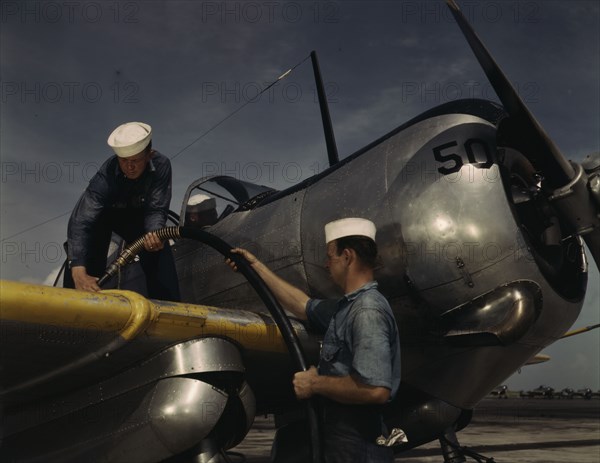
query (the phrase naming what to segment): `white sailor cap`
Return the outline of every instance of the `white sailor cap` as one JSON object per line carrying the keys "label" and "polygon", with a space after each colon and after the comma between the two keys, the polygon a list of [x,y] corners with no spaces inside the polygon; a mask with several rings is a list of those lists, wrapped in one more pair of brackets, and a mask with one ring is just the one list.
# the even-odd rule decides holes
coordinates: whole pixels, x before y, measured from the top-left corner
{"label": "white sailor cap", "polygon": [[369,220],[361,218],[347,218],[338,220],[327,223],[325,226],[325,232],[326,244],[334,240],[348,236],[355,236],[355,235],[367,237],[375,241],[376,229],[375,224]]}
{"label": "white sailor cap", "polygon": [[195,194],[188,199],[186,212],[201,212],[211,210],[216,208],[216,202],[215,198],[209,196],[204,194]]}
{"label": "white sailor cap", "polygon": [[109,146],[113,149],[116,155],[122,158],[127,158],[135,155],[143,151],[150,143],[152,136],[152,130],[150,125],[139,122],[130,122],[118,126],[109,136],[107,142]]}

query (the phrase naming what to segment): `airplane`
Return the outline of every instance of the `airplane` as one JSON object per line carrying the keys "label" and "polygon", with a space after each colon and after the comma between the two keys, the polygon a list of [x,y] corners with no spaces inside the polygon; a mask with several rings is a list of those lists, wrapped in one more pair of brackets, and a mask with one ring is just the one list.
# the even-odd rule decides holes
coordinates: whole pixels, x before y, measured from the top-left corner
{"label": "airplane", "polygon": [[502,398],[507,399],[508,397],[507,393],[508,389],[508,385],[499,385],[490,392],[489,395],[500,399]]}
{"label": "airplane", "polygon": [[564,388],[560,391],[555,393],[555,397],[558,399],[573,399],[574,394],[574,390],[571,388]]}
{"label": "airplane", "polygon": [[[149,300],[134,291],[110,290],[94,293],[1,281],[0,359],[2,425],[0,451],[3,461],[227,461],[226,452],[244,438],[257,414],[274,414],[277,428],[272,454],[274,462],[318,461],[318,433],[314,421],[314,404],[296,401],[291,384],[292,373],[318,361],[320,339],[298,320],[285,318],[248,269],[236,275],[222,262],[229,246],[247,247],[279,275],[316,297],[340,297],[324,267],[324,223],[345,216],[361,216],[375,221],[382,264],[375,275],[398,320],[402,350],[402,383],[396,398],[383,409],[388,429],[401,429],[407,438],[393,447],[396,454],[438,439],[445,463],[457,463],[479,457],[459,444],[455,434],[469,424],[474,407],[503,381],[551,343],[561,338],[577,319],[586,294],[587,268],[584,239],[597,265],[599,261],[600,158],[592,156],[581,165],[566,160],[529,111],[453,1],[446,2],[503,105],[484,100],[458,100],[430,109],[341,161],[336,158],[332,133],[326,129],[331,167],[283,192],[220,175],[191,183],[183,199],[179,226],[164,229],[164,238],[176,239],[173,247],[182,297],[182,302]],[[185,221],[186,200],[198,191],[216,197],[219,220],[207,229],[192,229]],[[114,271],[135,255],[133,242]],[[310,446],[302,434],[309,427]]]}
{"label": "airplane", "polygon": [[540,385],[540,386],[536,388],[526,392],[526,396],[530,398],[536,398],[538,397],[548,399],[553,399],[555,396],[555,392],[553,388],[549,386],[544,385]]}
{"label": "airplane", "polygon": [[555,394],[555,397],[560,399],[561,398],[573,399],[578,397],[582,398],[586,400],[590,400],[594,397],[594,392],[589,388],[584,388],[576,390],[569,388],[565,388]]}
{"label": "airplane", "polygon": [[586,400],[590,400],[593,396],[593,391],[589,388],[582,388],[584,389],[579,389],[573,392],[573,397],[580,397]]}

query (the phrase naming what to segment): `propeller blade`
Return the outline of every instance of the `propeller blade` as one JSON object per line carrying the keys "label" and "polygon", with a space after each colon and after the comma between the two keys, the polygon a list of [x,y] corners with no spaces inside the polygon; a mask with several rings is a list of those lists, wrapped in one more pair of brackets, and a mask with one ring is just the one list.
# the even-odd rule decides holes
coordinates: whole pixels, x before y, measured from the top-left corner
{"label": "propeller blade", "polygon": [[499,98],[512,120],[513,127],[517,127],[524,136],[518,138],[519,148],[527,147],[522,152],[544,176],[548,188],[553,190],[567,184],[574,175],[573,168],[528,109],[504,73],[483,44],[454,0],[446,0],[452,14]]}
{"label": "propeller blade", "polygon": [[[498,129],[499,145],[505,144],[519,150],[543,176],[542,187],[552,199],[556,207],[575,233],[581,235],[586,242],[597,265],[600,266],[600,225],[598,217],[598,207],[590,199],[585,180],[580,178],[580,166],[576,170],[562,154],[524,103],[508,79],[479,38],[460,9],[455,0],[445,0],[457,23],[499,98],[508,113],[509,117],[501,122]],[[572,200],[563,201],[562,198],[573,194]]]}
{"label": "propeller blade", "polygon": [[578,335],[582,333],[588,332],[600,327],[600,324],[597,324],[589,326],[570,331],[564,334],[560,339],[562,339],[573,336]]}

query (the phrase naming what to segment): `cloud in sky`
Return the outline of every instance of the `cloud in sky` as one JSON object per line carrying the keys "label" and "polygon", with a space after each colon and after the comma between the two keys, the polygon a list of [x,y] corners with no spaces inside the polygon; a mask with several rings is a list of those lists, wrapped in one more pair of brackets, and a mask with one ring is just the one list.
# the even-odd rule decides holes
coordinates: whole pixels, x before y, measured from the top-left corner
{"label": "cloud in sky", "polygon": [[[442,1],[263,2],[170,0],[166,1],[100,2],[3,1],[0,12],[1,107],[0,112],[1,199],[2,278],[43,281],[62,261],[68,214],[98,166],[110,153],[105,141],[112,128],[127,120],[150,121],[155,131],[155,148],[172,157],[265,86],[316,49],[329,92],[331,114],[341,157],[346,156],[429,108],[460,97],[497,99]],[[538,119],[569,158],[577,159],[599,150],[600,100],[598,81],[600,73],[599,6],[597,1],[549,1],[460,1],[471,22]],[[282,82],[173,160],[174,186],[172,209],[178,212],[187,185],[213,168],[242,174],[245,163],[298,163],[302,170],[300,178],[289,179],[280,170],[273,180],[264,173],[259,182],[283,188],[325,167],[327,158],[309,61],[304,63]],[[532,381],[539,382],[537,371],[557,371],[563,361],[581,356],[582,362],[592,361],[586,352],[599,351],[599,335],[591,333],[576,343],[556,343],[555,361],[531,368]],[[598,318],[598,278],[595,272],[580,324],[590,324]],[[586,372],[597,377],[581,381],[600,388],[597,363]]]}

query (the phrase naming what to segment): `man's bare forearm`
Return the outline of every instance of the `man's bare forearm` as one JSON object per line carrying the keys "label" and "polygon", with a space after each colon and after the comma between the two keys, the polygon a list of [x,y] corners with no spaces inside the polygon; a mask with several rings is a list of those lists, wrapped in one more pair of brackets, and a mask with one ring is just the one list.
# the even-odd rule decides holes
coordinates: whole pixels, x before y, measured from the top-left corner
{"label": "man's bare forearm", "polygon": [[293,380],[293,384],[296,395],[299,399],[306,399],[311,397],[316,394],[326,397],[340,403],[349,404],[384,404],[390,399],[390,389],[380,386],[372,386],[364,383],[352,376],[337,376],[319,375],[318,370],[312,365],[308,370],[296,373]]}
{"label": "man's bare forearm", "polygon": [[289,311],[302,320],[306,320],[306,304],[310,297],[301,290],[282,279],[269,269],[266,265],[259,261],[257,261],[251,264],[254,269],[264,281],[284,308]]}

